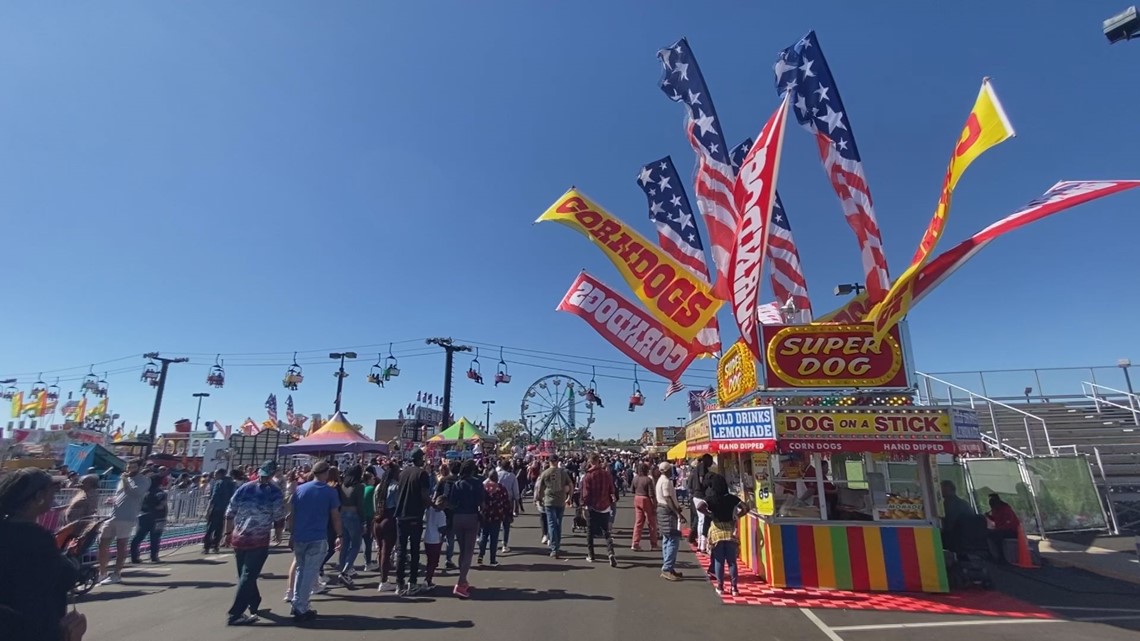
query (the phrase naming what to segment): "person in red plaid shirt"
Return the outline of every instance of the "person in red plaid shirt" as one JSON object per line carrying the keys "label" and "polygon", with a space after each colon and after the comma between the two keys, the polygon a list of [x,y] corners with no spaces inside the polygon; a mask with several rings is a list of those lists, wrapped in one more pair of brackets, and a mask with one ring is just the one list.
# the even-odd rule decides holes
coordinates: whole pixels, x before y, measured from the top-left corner
{"label": "person in red plaid shirt", "polygon": [[512,515],[512,507],[509,493],[498,481],[499,477],[497,471],[492,469],[484,483],[485,500],[480,509],[481,530],[479,544],[478,564],[483,565],[487,547],[490,546],[490,565],[496,568],[499,564],[496,558],[500,529],[504,521]]}
{"label": "person in red plaid shirt", "polygon": [[580,498],[582,505],[588,508],[587,561],[593,562],[595,558],[594,547],[595,537],[601,536],[605,537],[609,563],[612,568],[617,566],[611,526],[611,514],[617,500],[617,491],[612,475],[598,453],[592,453],[588,460],[587,470],[580,484]]}

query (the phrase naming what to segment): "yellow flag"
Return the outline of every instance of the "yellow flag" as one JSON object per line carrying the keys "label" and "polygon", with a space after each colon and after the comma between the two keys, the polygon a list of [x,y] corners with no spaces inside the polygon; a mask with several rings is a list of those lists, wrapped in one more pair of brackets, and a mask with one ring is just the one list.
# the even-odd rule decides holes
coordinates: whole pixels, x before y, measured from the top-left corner
{"label": "yellow flag", "polygon": [[76,422],[81,424],[84,423],[87,413],[87,397],[83,396],[76,407],[74,414]]}
{"label": "yellow flag", "polygon": [[11,403],[11,418],[19,418],[23,411],[23,392],[19,391],[13,397]]}
{"label": "yellow flag", "polygon": [[[572,187],[534,222],[554,221],[566,225],[590,238],[615,265],[638,298],[658,320],[686,341],[691,341],[713,318],[723,302],[712,294],[710,285],[694,275],[648,240]],[[623,328],[631,333],[644,330],[634,326]]]}
{"label": "yellow flag", "polygon": [[985,151],[1016,135],[987,77],[983,83],[974,106],[969,115],[946,171],[938,203],[932,218],[908,269],[893,283],[885,298],[871,309],[865,320],[873,322],[876,340],[882,338],[892,326],[898,323],[908,313],[913,297],[913,285],[915,277],[932,253],[942,235],[956,185],[968,166]]}

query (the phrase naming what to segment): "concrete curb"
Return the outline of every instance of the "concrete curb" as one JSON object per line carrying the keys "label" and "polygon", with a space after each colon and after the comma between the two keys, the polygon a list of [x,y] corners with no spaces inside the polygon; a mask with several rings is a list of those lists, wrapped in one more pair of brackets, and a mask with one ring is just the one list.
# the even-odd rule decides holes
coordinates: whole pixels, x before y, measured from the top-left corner
{"label": "concrete curb", "polygon": [[1084,564],[1067,559],[1057,558],[1047,553],[1042,553],[1043,559],[1058,567],[1071,568],[1076,568],[1105,577],[1130,583],[1140,586],[1140,578],[1130,573],[1124,573],[1106,569],[1098,565],[1088,564]]}

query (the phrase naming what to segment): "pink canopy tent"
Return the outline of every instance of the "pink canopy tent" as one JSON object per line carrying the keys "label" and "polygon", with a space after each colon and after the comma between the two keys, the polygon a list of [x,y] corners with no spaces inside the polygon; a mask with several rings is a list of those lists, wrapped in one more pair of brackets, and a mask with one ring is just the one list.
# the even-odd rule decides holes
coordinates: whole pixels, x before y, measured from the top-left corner
{"label": "pink canopy tent", "polygon": [[279,447],[279,453],[284,455],[303,454],[363,453],[368,452],[387,453],[388,449],[387,444],[374,441],[353,428],[341,413],[337,412],[314,433],[295,442]]}

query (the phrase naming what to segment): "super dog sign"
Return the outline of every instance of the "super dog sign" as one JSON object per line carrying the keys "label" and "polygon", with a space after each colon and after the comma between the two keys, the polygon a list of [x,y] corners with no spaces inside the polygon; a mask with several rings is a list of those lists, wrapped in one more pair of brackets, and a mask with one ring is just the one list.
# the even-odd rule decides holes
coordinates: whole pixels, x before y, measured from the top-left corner
{"label": "super dog sign", "polygon": [[768,388],[814,388],[845,387],[904,388],[909,386],[898,326],[893,327],[881,341],[874,340],[872,324],[820,324],[795,326],[764,326],[762,332],[765,349],[765,367]]}

